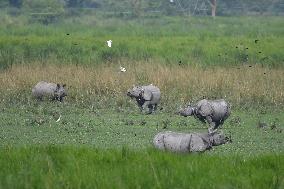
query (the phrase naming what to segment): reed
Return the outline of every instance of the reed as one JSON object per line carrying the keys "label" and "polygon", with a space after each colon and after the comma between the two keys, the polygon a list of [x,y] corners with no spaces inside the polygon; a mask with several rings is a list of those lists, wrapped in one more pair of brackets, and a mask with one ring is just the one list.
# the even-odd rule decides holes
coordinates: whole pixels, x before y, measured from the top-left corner
{"label": "reed", "polygon": [[[179,105],[204,98],[224,98],[228,100],[235,106],[261,106],[272,105],[278,107],[283,107],[284,87],[283,69],[276,69],[266,68],[256,65],[245,65],[233,67],[222,67],[206,68],[198,65],[192,66],[175,66],[177,65],[165,66],[164,64],[155,62],[135,62],[126,61],[116,64],[110,64],[91,66],[77,65],[38,64],[40,63],[16,65],[0,73],[0,90],[2,94],[2,98],[12,98],[16,101],[30,96],[31,88],[39,81],[44,80],[52,82],[66,83],[69,89],[69,93],[68,100],[88,103],[95,99],[102,98],[108,101],[110,96],[115,102],[120,101],[121,105],[126,104],[125,96],[126,90],[134,85],[145,85],[151,83],[160,87],[162,94],[162,103],[169,106]],[[128,70],[123,74],[119,70],[121,64]]]}

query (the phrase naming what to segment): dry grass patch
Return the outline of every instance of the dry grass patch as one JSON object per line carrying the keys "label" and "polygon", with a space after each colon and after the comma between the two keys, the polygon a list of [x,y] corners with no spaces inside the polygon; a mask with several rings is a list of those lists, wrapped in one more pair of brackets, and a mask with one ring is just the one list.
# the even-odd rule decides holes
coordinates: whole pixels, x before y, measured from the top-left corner
{"label": "dry grass patch", "polygon": [[164,102],[170,100],[174,100],[175,102],[184,103],[191,100],[197,100],[203,97],[214,98],[225,98],[236,104],[240,104],[247,101],[259,104],[268,103],[273,105],[282,106],[284,101],[284,69],[272,69],[255,66],[250,67],[246,65],[237,67],[223,67],[207,68],[196,66],[167,66],[152,62],[124,62],[123,65],[127,68],[127,72],[121,73],[117,64],[108,64],[97,66],[56,65],[52,64],[41,65],[37,64],[21,65],[13,66],[8,70],[0,72],[0,91],[4,94],[18,94],[24,91],[29,92],[38,81],[43,80],[61,83],[65,83],[69,86],[70,96],[75,99],[87,98],[98,95],[103,96],[113,95],[118,97],[125,94],[126,90],[134,84],[146,84],[153,83],[161,88]]}

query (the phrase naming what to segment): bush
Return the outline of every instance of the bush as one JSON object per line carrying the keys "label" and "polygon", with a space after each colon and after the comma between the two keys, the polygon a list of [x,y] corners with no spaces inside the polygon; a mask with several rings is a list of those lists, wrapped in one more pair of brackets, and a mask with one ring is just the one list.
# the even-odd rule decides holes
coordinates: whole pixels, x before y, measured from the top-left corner
{"label": "bush", "polygon": [[54,22],[58,21],[64,12],[64,2],[56,0],[25,0],[23,3],[23,5],[24,9],[28,10],[29,13],[30,11],[30,22],[32,23],[37,22],[47,25]]}

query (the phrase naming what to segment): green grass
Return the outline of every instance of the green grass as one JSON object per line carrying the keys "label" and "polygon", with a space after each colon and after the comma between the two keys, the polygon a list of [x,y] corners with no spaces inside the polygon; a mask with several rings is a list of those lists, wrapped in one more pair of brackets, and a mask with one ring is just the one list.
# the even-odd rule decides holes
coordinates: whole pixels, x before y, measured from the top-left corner
{"label": "green grass", "polygon": [[[180,61],[184,64],[219,65],[237,65],[245,63],[258,64],[266,66],[282,66],[284,58],[282,50],[284,27],[281,17],[271,17],[267,18],[263,17],[221,17],[214,20],[205,17],[201,18],[168,17],[136,19],[132,20],[110,19],[93,17],[94,23],[82,17],[80,21],[72,20],[76,23],[71,23],[66,19],[59,23],[46,26],[38,24],[19,25],[13,19],[8,27],[4,27],[7,21],[3,21],[2,27],[0,27],[0,65],[4,68],[8,67],[12,64],[25,63],[33,61],[50,62],[67,64],[71,63],[80,64],[98,64],[108,62],[116,62],[125,59],[137,61],[145,61],[153,60],[168,64],[176,64]],[[106,45],[106,40],[113,40],[113,47],[109,49]],[[258,39],[258,43],[253,42]]]}
{"label": "green grass", "polygon": [[284,161],[284,156],[275,154],[265,155],[256,157],[226,156],[209,156],[205,154],[183,155],[173,154],[160,152],[149,149],[144,151],[138,150],[130,150],[126,148],[107,150],[100,150],[92,148],[55,147],[50,146],[27,148],[11,148],[7,147],[0,150],[0,163],[1,167],[0,174],[1,179],[0,184],[0,188],[257,188],[261,189],[276,188],[282,188],[284,185],[283,179]]}
{"label": "green grass", "polygon": [[[18,17],[8,16],[0,13],[0,67],[1,71],[0,136],[0,188],[235,188],[284,188],[284,154],[284,119],[281,87],[283,63],[284,26],[282,17],[218,17],[214,20],[204,17],[169,17],[130,19],[126,20],[96,16],[73,17],[60,20],[60,22],[46,26],[36,23],[31,24],[31,18],[22,15]],[[226,135],[231,135],[233,142],[212,149],[201,154],[176,154],[154,150],[152,144],[153,136],[160,131],[168,130],[182,132],[207,132],[207,126],[192,118],[185,118],[174,114],[178,106],[190,100],[199,99],[203,96],[232,99],[233,110],[229,119],[225,121],[222,129]],[[163,94],[161,105],[164,109],[153,115],[142,115],[134,103],[125,97],[124,90],[133,84],[154,82],[160,83]],[[36,102],[31,98],[30,89],[35,80],[43,78],[56,81],[67,81],[70,88],[70,94],[64,103]],[[122,76],[115,71],[119,64],[127,64],[128,72]],[[183,83],[177,75],[186,73],[191,80]],[[105,40],[113,40],[113,48],[107,48]],[[202,66],[175,66],[180,60],[182,64],[198,65]],[[64,64],[60,68],[65,70],[61,72],[55,64]],[[229,70],[234,77],[229,77],[224,73]],[[36,73],[32,72],[45,68],[44,72]],[[123,82],[123,86],[118,86],[117,81]],[[16,64],[23,64],[27,66],[11,66]],[[259,129],[260,123],[267,126]],[[61,121],[56,122],[60,114]],[[260,39],[257,44],[254,39]],[[99,63],[105,65],[96,67]]]}
{"label": "green grass", "polygon": [[[43,103],[35,104],[29,104],[2,106],[2,111],[0,117],[1,132],[0,143],[1,147],[11,146],[63,145],[88,146],[105,149],[120,148],[125,146],[131,149],[144,149],[152,147],[152,140],[155,134],[163,130],[169,130],[183,132],[207,132],[207,126],[191,117],[185,118],[174,114],[175,109],[162,110],[153,115],[144,115],[139,112],[137,107],[133,106],[122,108],[94,108],[90,106],[84,107],[72,104]],[[261,110],[233,110],[232,115],[223,126],[223,130],[227,135],[231,134],[233,139],[233,143],[221,146],[207,153],[210,154],[220,154],[227,155],[233,153],[247,156],[269,153],[284,153],[283,133],[284,116],[282,111],[272,111],[263,109]],[[266,128],[258,128],[259,122],[268,124]],[[59,114],[62,116],[60,121],[56,122]],[[273,124],[277,127],[274,129],[270,129]]]}
{"label": "green grass", "polygon": [[[160,131],[168,130],[182,132],[207,132],[207,126],[192,118],[186,118],[175,115],[173,109],[163,109],[152,115],[144,115],[139,112],[137,106],[119,107],[106,108],[99,102],[100,106],[94,107],[87,105],[69,103],[33,102],[19,103],[1,103],[0,108],[0,133],[0,188],[190,188],[283,188],[284,159],[283,128],[284,119],[282,110],[273,111],[269,109],[247,110],[233,109],[232,115],[225,123],[222,129],[227,136],[231,134],[233,142],[214,148],[201,154],[177,154],[159,151],[153,148],[152,143],[153,136]],[[258,122],[266,123],[268,127],[258,128]],[[63,115],[60,121],[56,122],[59,114]],[[277,127],[271,130],[272,125]]]}

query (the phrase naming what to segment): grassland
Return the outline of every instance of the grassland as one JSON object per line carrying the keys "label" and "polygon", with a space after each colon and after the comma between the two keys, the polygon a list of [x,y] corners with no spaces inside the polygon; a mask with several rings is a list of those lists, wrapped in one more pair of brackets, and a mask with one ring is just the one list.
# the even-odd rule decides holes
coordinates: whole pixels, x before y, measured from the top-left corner
{"label": "grassland", "polygon": [[[215,65],[227,66],[243,64],[254,64],[273,67],[278,67],[283,65],[283,54],[282,50],[284,41],[283,36],[284,25],[281,17],[263,17],[259,18],[251,17],[225,18],[218,18],[215,20],[208,18],[193,18],[167,17],[135,20],[106,19],[93,17],[93,18],[84,17],[79,20],[74,19],[66,20],[57,24],[46,25],[32,24],[22,25],[12,18],[2,24],[0,32],[1,66],[5,68],[13,64],[35,62],[52,62],[60,64],[85,64],[89,65],[100,64],[107,62],[118,62],[126,59],[132,61],[147,61],[151,60],[169,65],[174,65],[179,63],[187,65],[192,65],[217,66]],[[106,45],[106,40],[113,40],[113,47],[109,49]],[[260,41],[255,43],[255,39]]]}
{"label": "grassland", "polygon": [[[154,135],[158,132],[164,130],[172,130],[184,132],[206,132],[207,126],[198,121],[193,118],[185,118],[174,114],[174,112],[167,110],[161,110],[153,115],[142,115],[136,106],[132,106],[125,108],[115,106],[108,108],[103,107],[99,108],[90,106],[86,107],[70,103],[65,104],[49,103],[23,103],[6,106],[1,105],[1,120],[2,136],[0,139],[2,147],[8,146],[12,146],[55,145],[61,145],[89,146],[101,149],[121,148],[126,147],[132,149],[140,150],[152,147],[152,140]],[[232,135],[233,143],[219,147],[209,153],[227,155],[232,153],[247,156],[254,156],[255,154],[278,153],[283,153],[283,125],[284,119],[283,112],[266,112],[262,110],[242,110],[242,111],[234,109],[231,117],[223,126],[224,133]],[[263,128],[259,128],[259,123],[264,123],[268,125]],[[62,120],[56,122],[60,114]]]}
{"label": "grassland", "polygon": [[[283,125],[284,119],[283,112],[264,112],[263,110],[247,111],[234,110],[231,117],[225,123],[222,129],[226,135],[232,135],[232,142],[215,148],[202,154],[175,154],[157,151],[152,148],[152,138],[158,131],[171,130],[182,132],[207,132],[207,126],[192,118],[181,117],[162,109],[154,115],[142,115],[136,107],[120,108],[116,107],[108,108],[102,108],[85,107],[71,103],[64,104],[45,102],[39,103],[23,102],[19,104],[1,105],[1,114],[0,161],[1,169],[0,174],[1,180],[0,184],[2,188],[166,188],[175,187],[186,188],[190,187],[199,188],[218,188],[222,187],[237,188],[283,188],[283,159],[284,147],[283,140]],[[264,123],[268,125],[260,128],[260,123]],[[56,122],[60,114],[61,120]]]}
{"label": "grassland", "polygon": [[[186,118],[175,115],[176,105],[169,105],[163,100],[163,109],[152,115],[142,115],[133,102],[121,93],[112,96],[110,93],[91,94],[100,99],[85,97],[76,97],[75,92],[70,91],[75,97],[67,98],[64,103],[48,102],[37,102],[30,98],[30,91],[22,91],[22,85],[18,85],[21,91],[18,95],[12,90],[12,97],[5,97],[0,106],[1,111],[0,162],[1,168],[0,175],[2,188],[138,188],[166,188],[173,187],[188,188],[188,186],[196,188],[218,188],[222,187],[237,188],[283,188],[283,155],[284,151],[283,134],[283,129],[284,118],[282,109],[278,107],[274,109],[267,105],[257,106],[247,109],[233,106],[232,116],[225,123],[222,129],[226,135],[231,135],[233,142],[213,149],[202,154],[181,155],[155,151],[152,146],[152,138],[158,131],[169,130],[184,132],[207,132],[207,126],[192,118]],[[106,97],[111,97],[112,105]],[[61,114],[61,121],[56,121]]]}
{"label": "grassland", "polygon": [[39,147],[12,150],[8,148],[1,150],[0,162],[1,168],[0,176],[6,178],[1,180],[1,184],[7,188],[178,188],[266,188],[283,188],[283,155],[267,155],[259,157],[250,158],[246,158],[239,156],[230,156],[222,157],[213,155],[208,158],[205,154],[188,156],[175,154],[163,153],[151,150],[142,151],[130,151],[124,148],[119,150],[107,150],[99,151],[95,149],[87,148],[69,148],[55,147],[51,147],[37,148]]}
{"label": "grassland", "polygon": [[[134,19],[125,20],[99,17],[69,18],[47,26],[29,22],[26,16],[19,21],[14,17],[0,15],[0,101],[0,188],[199,188],[284,188],[283,173],[284,145],[283,141],[284,125],[284,70],[283,63],[284,25],[281,17],[232,17],[215,19],[186,17],[169,17]],[[171,130],[183,132],[206,132],[207,126],[192,118],[184,118],[174,114],[176,110],[190,101],[194,102],[203,98],[225,98],[232,106],[232,114],[221,129],[228,135],[232,136],[233,142],[215,148],[202,154],[182,155],[155,151],[152,146],[152,138],[158,131]],[[153,115],[142,115],[134,102],[124,94],[134,84],[148,84],[153,83],[161,88],[162,94],[160,109]],[[64,103],[50,102],[38,102],[31,97],[31,89],[39,80],[44,80],[67,84],[69,93]],[[114,47],[108,48],[104,42],[111,39]],[[119,72],[119,65],[126,67],[126,73]],[[61,114],[61,121],[56,121]]]}
{"label": "grassland", "polygon": [[[255,65],[243,65],[232,67],[224,67],[206,68],[199,66],[180,66],[176,65],[168,66],[153,62],[133,62],[125,61],[115,64],[109,64],[97,66],[66,65],[46,64],[30,64],[16,65],[5,71],[0,74],[0,93],[3,98],[2,103],[19,103],[27,101],[31,103],[35,100],[31,98],[31,89],[38,81],[43,80],[58,82],[67,84],[69,93],[67,100],[70,103],[80,104],[82,106],[91,105],[96,108],[101,106],[108,107],[129,107],[131,102],[125,95],[128,88],[131,88],[133,84],[147,84],[152,83],[160,87],[163,94],[162,102],[162,107],[174,111],[181,106],[183,106],[190,101],[194,102],[203,98],[225,98],[231,103],[234,108],[255,108],[280,110],[284,104],[283,98],[284,94],[284,69],[266,68]],[[127,73],[121,73],[118,66],[121,64],[127,68]]]}

